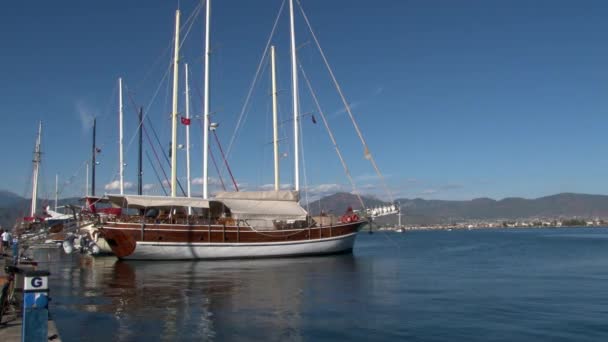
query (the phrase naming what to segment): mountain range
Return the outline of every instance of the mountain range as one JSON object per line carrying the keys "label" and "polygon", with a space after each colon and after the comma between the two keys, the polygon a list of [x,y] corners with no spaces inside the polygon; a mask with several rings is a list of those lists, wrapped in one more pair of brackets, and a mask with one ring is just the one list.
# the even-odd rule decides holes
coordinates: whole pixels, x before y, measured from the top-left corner
{"label": "mountain range", "polygon": [[[479,198],[471,200],[453,201],[449,200],[401,199],[395,200],[401,204],[403,215],[402,221],[407,224],[436,224],[478,220],[511,220],[541,218],[608,218],[608,196],[570,193],[558,194],[534,199],[516,198],[508,198],[497,200],[486,198]],[[356,195],[342,192],[327,196],[310,203],[307,207],[312,215],[318,215],[321,211],[338,215],[343,214],[349,206],[356,210],[361,209],[361,204]],[[4,227],[12,227],[18,218],[28,214],[30,200],[10,192],[0,190],[0,224]],[[368,208],[390,204],[376,198],[368,196],[362,196],[362,200]],[[59,205],[72,204],[79,204],[78,198],[67,198],[59,200]],[[378,219],[378,223],[395,223],[397,218],[394,215]],[[45,200],[38,200],[39,208],[49,202]]]}
{"label": "mountain range", "polygon": [[[479,198],[471,200],[451,201],[447,200],[403,199],[397,199],[401,206],[403,215],[402,222],[410,224],[436,224],[478,220],[511,220],[541,218],[569,218],[576,217],[583,218],[608,218],[608,196],[570,193],[562,193],[534,199],[516,198],[508,198],[497,200],[486,198]],[[348,193],[337,193],[314,202],[309,205],[310,213],[317,214],[322,210],[340,215],[350,206],[354,209],[361,209],[361,204],[355,195]],[[367,208],[389,204],[372,197],[363,196],[362,198]],[[393,217],[380,218],[378,223],[392,223],[397,220]]]}

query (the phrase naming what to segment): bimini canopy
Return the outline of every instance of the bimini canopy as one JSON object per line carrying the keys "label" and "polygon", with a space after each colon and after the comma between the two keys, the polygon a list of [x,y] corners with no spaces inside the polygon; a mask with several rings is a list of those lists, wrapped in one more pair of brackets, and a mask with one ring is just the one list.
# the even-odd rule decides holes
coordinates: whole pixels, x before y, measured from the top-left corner
{"label": "bimini canopy", "polygon": [[126,207],[131,208],[136,208],[140,209],[152,207],[181,207],[204,208],[209,208],[209,201],[201,198],[178,197],[156,196],[116,195],[108,195],[109,201],[114,205],[122,208]]}
{"label": "bimini canopy", "polygon": [[294,191],[259,191],[257,192],[223,192],[216,195],[215,200],[221,202],[230,209],[232,216],[237,219],[279,220],[303,220],[307,218],[307,213],[298,203],[298,193]]}

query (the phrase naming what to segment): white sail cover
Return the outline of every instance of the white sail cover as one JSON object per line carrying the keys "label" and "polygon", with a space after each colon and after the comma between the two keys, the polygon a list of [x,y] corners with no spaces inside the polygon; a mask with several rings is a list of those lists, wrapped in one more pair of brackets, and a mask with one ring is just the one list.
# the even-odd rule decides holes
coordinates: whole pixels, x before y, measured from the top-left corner
{"label": "white sail cover", "polygon": [[215,199],[221,201],[225,199],[253,200],[262,201],[284,201],[299,202],[299,191],[244,191],[242,192],[220,192],[216,194]]}
{"label": "white sail cover", "polygon": [[221,200],[230,210],[233,218],[240,219],[253,219],[276,220],[302,220],[306,219],[307,213],[297,202],[283,201],[276,201],[238,200]]}
{"label": "white sail cover", "polygon": [[234,218],[239,219],[276,220],[304,220],[307,216],[307,212],[298,204],[299,194],[297,191],[255,191],[251,192],[221,192],[216,195],[215,200],[224,203],[225,206],[229,208]]}
{"label": "white sail cover", "polygon": [[209,201],[201,198],[177,197],[157,196],[119,195],[107,195],[109,201],[116,206],[120,207],[137,208],[160,207],[181,207],[204,208],[209,208]]}

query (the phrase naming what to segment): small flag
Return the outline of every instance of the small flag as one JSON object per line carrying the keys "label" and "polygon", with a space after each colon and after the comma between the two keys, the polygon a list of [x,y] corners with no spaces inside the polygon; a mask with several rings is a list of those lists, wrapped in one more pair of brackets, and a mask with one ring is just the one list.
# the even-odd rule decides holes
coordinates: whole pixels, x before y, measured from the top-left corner
{"label": "small flag", "polygon": [[182,117],[181,118],[181,122],[182,124],[187,126],[190,125],[191,121],[191,119],[190,118]]}
{"label": "small flag", "polygon": [[314,115],[311,115],[312,123],[315,124],[317,123],[316,119]]}

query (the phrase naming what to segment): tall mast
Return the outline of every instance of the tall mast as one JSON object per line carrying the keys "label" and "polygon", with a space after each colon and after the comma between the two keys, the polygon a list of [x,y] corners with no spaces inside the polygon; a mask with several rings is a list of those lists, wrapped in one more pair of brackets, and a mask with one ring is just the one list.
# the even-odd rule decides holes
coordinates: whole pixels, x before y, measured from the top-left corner
{"label": "tall mast", "polygon": [[122,82],[122,78],[118,78],[119,84],[119,161],[120,165],[119,172],[120,190],[120,194],[123,195],[124,193],[124,170],[123,147],[123,101]]}
{"label": "tall mast", "polygon": [[208,199],[208,156],[209,134],[209,70],[210,48],[210,22],[211,0],[206,0],[206,18],[205,41],[205,51],[204,74],[204,115],[203,122],[204,120],[203,137],[203,198]]}
{"label": "tall mast", "polygon": [[58,174],[56,174],[56,181],[55,183],[56,187],[55,192],[55,207],[54,209],[57,213],[58,205]]}
{"label": "tall mast", "polygon": [[143,127],[143,107],[140,107],[138,118],[139,122],[138,129],[138,186],[137,191],[138,195],[142,195],[143,186],[142,181],[143,174],[142,161],[142,147],[143,137],[142,133]]}
{"label": "tall mast", "polygon": [[175,30],[175,38],[173,68],[173,90],[172,113],[172,129],[171,152],[171,196],[176,198],[177,192],[177,133],[178,101],[178,77],[179,69],[178,71],[179,55],[179,39],[180,11],[176,9]]}
{"label": "tall mast", "polygon": [[275,47],[271,45],[271,66],[272,88],[272,96],[273,118],[273,136],[274,158],[274,187],[275,191],[279,191],[280,187],[279,178],[279,161],[278,138],[278,113],[277,98],[276,75],[275,52]]}
{"label": "tall mast", "polygon": [[85,197],[88,197],[89,191],[89,163],[87,160],[86,164],[86,168],[85,185]]}
{"label": "tall mast", "polygon": [[294,15],[293,0],[290,0],[290,16],[291,38],[291,51],[292,73],[293,112],[294,132],[294,178],[295,190],[299,192],[299,101],[298,86],[297,63],[295,37],[295,24]]}
{"label": "tall mast", "polygon": [[96,118],[94,118],[93,125],[93,134],[92,155],[92,161],[91,165],[92,169],[91,178],[91,196],[95,196],[95,180],[96,158]]}
{"label": "tall mast", "polygon": [[402,215],[401,210],[401,206],[399,202],[398,205],[398,223],[399,229],[402,225],[401,220]]}
{"label": "tall mast", "polygon": [[[184,66],[185,68],[185,102],[186,118],[188,122],[186,126],[186,160],[187,196],[191,198],[191,185],[190,162],[190,109],[189,104],[190,100],[189,77],[188,65],[186,62]],[[191,212],[191,206],[188,209],[190,216]]]}
{"label": "tall mast", "polygon": [[35,217],[37,201],[38,184],[39,172],[39,168],[41,160],[41,139],[42,123],[40,120],[36,143],[34,153],[33,164],[34,162],[33,175],[32,197],[31,202],[31,217]]}

